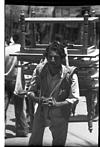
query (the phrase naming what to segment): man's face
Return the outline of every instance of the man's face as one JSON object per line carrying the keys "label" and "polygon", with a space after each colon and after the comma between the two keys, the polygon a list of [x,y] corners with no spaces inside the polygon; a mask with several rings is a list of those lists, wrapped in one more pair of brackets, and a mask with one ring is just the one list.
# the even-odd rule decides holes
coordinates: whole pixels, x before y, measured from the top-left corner
{"label": "man's face", "polygon": [[48,59],[48,62],[51,67],[56,68],[60,66],[61,64],[61,56],[55,51],[49,51],[47,59]]}

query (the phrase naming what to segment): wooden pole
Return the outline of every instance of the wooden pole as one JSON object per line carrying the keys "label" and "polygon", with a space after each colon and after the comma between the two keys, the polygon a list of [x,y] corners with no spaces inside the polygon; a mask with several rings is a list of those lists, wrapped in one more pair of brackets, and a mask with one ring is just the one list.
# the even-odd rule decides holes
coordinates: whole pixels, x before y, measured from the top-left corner
{"label": "wooden pole", "polygon": [[20,18],[21,32],[21,40],[20,44],[21,42],[21,47],[20,52],[23,52],[25,49],[25,20],[24,11],[21,11]]}
{"label": "wooden pole", "polygon": [[[31,46],[34,47],[36,46],[36,24],[33,22],[31,22],[30,27],[31,25],[30,29],[31,27]],[[34,10],[32,10],[31,17],[36,17],[36,14]]]}
{"label": "wooden pole", "polygon": [[[96,23],[97,22],[93,21],[93,33],[94,37],[93,42],[93,44],[96,48]],[[95,10],[92,10],[92,17],[95,17]]]}
{"label": "wooden pole", "polygon": [[88,12],[87,10],[84,15],[84,37],[83,42],[84,40],[83,44],[83,48],[82,52],[83,54],[87,54],[88,42],[88,15],[89,17]]}

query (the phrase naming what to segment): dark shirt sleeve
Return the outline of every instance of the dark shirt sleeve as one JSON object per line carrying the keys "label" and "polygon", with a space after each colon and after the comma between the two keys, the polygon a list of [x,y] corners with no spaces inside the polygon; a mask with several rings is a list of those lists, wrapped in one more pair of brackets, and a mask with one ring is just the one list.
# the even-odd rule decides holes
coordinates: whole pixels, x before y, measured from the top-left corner
{"label": "dark shirt sleeve", "polygon": [[72,76],[72,82],[70,91],[69,98],[66,99],[67,101],[73,104],[75,101],[79,100],[80,96],[79,91],[79,87],[78,78],[76,73],[75,72]]}

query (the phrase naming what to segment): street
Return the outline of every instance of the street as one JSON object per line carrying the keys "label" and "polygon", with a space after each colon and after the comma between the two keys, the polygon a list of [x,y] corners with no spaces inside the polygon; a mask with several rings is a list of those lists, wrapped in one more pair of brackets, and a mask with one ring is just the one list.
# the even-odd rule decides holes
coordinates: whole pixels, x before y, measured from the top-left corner
{"label": "street", "polygon": [[[93,130],[91,134],[88,129],[88,125],[86,117],[87,112],[85,98],[81,98],[76,108],[76,109],[75,117],[71,116],[69,124],[68,132],[68,136],[66,142],[66,146],[85,146],[98,146],[98,120],[95,120],[93,123]],[[15,123],[14,108],[13,104],[10,104],[7,112],[7,116],[6,131],[7,138],[5,140],[5,146],[10,146],[14,145],[19,146],[28,146],[28,144],[31,133],[28,134],[28,137],[16,137],[15,134]],[[50,132],[48,127],[46,128],[45,129],[43,139],[43,146],[51,146],[52,140],[51,132]]]}

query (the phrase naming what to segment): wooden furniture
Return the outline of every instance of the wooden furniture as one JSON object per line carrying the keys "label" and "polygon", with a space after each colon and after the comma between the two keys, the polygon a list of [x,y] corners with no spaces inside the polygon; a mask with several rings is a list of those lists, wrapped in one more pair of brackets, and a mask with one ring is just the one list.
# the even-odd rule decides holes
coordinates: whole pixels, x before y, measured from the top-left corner
{"label": "wooden furniture", "polygon": [[[60,36],[61,35],[65,34],[65,41],[67,48],[68,52],[69,64],[71,66],[75,65],[78,69],[78,73],[80,90],[80,95],[82,96],[86,96],[87,108],[88,123],[90,132],[92,131],[92,122],[94,115],[95,111],[94,106],[95,108],[95,99],[97,98],[97,94],[99,85],[99,76],[98,72],[99,64],[99,49],[96,48],[96,25],[95,25],[98,20],[98,17],[88,17],[88,15],[87,10],[84,16],[85,17],[43,17],[33,17],[25,18],[24,16],[24,12],[21,12],[20,19],[21,39],[21,47],[20,52],[17,52],[13,54],[10,55],[13,56],[17,56],[19,60],[23,62],[21,63],[27,62],[27,66],[26,64],[21,65],[26,67],[26,73],[28,74],[32,74],[32,71],[35,67],[35,63],[39,63],[39,61],[43,58],[43,54],[48,44],[48,43],[52,42],[56,33],[55,28],[56,30],[55,26],[58,27],[58,32],[60,32]],[[51,28],[49,24],[49,38],[47,43],[41,43],[41,38],[40,38],[39,42],[35,35],[38,34],[38,39],[39,37],[39,31],[37,31],[37,25],[40,26],[45,23],[50,24],[51,24]],[[25,38],[27,34],[26,27],[30,23],[31,23],[30,28],[31,41],[31,46],[27,47],[25,40]],[[70,30],[68,35],[67,36],[67,40],[69,36],[70,40],[72,37],[74,38],[71,43],[69,42],[66,43],[66,31]],[[57,25],[60,24],[60,25],[64,24],[65,31],[61,29],[63,28]],[[75,41],[74,43],[75,35],[78,36],[77,39],[78,45]],[[77,30],[76,35],[75,33],[75,29]],[[40,36],[41,37],[41,33]]]}

